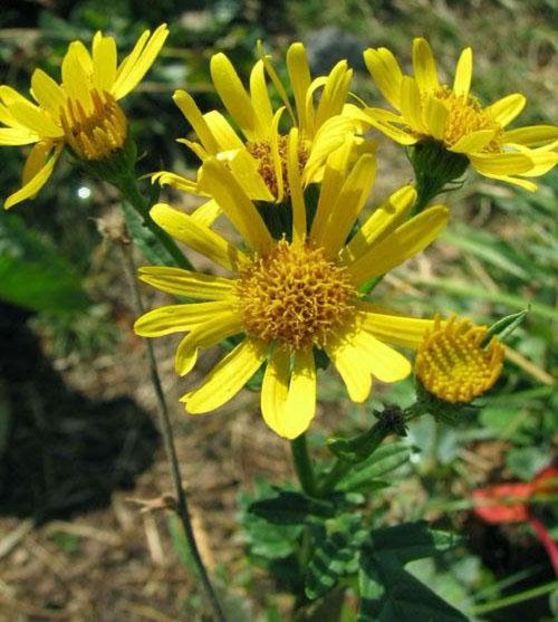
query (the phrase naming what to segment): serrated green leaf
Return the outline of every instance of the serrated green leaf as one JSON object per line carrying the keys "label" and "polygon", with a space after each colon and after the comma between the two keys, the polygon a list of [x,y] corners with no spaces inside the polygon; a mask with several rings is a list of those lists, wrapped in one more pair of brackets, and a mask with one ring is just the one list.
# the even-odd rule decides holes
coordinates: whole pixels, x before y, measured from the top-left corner
{"label": "serrated green leaf", "polygon": [[312,600],[323,596],[336,585],[340,578],[356,573],[358,569],[358,556],[360,547],[368,535],[368,531],[363,524],[361,514],[344,514],[327,521],[314,532],[314,552],[309,562],[305,577],[305,589],[307,597]]}
{"label": "serrated green leaf", "polygon": [[336,488],[345,492],[354,491],[362,492],[377,489],[383,487],[383,483],[380,478],[384,477],[406,463],[410,459],[411,450],[407,444],[403,442],[393,442],[383,445],[378,449],[365,461],[354,466],[338,483]]}

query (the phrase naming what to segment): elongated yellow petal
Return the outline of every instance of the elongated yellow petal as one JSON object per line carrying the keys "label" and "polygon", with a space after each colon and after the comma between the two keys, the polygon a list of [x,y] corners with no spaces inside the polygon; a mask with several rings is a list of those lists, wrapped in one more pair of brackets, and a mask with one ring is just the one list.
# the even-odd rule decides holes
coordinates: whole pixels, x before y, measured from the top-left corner
{"label": "elongated yellow petal", "polygon": [[558,153],[548,151],[530,150],[526,153],[532,162],[532,166],[524,175],[528,177],[537,177],[545,174],[553,168],[558,162]]}
{"label": "elongated yellow petal", "polygon": [[368,366],[363,364],[362,356],[360,350],[345,339],[339,338],[330,341],[325,348],[328,356],[343,380],[345,384],[350,398],[353,402],[362,403],[369,397],[372,386],[372,377]]}
{"label": "elongated yellow petal", "polygon": [[526,103],[526,99],[523,95],[516,93],[502,98],[486,108],[486,111],[491,114],[497,123],[504,127],[520,114]]}
{"label": "elongated yellow petal", "polygon": [[250,96],[256,116],[257,114],[259,126],[263,128],[269,128],[273,118],[273,112],[266,83],[264,65],[263,61],[259,60],[254,66],[251,72],[250,79]]}
{"label": "elongated yellow petal", "polygon": [[[29,156],[30,164],[24,167],[25,179],[22,188],[17,191],[8,197],[4,204],[6,210],[21,202],[27,199],[34,198],[50,177],[62,150],[63,144],[52,144],[38,143],[33,149]],[[43,158],[41,163],[39,155]],[[32,172],[36,174],[31,175]]]}
{"label": "elongated yellow petal", "polygon": [[347,67],[347,62],[343,60],[338,62],[336,66],[331,71],[327,78],[317,109],[315,123],[315,129],[319,128],[326,120],[342,112],[345,103],[347,98],[353,73],[353,71]]}
{"label": "elongated yellow petal", "polygon": [[289,353],[278,348],[273,354],[266,370],[262,387],[261,407],[264,420],[269,427],[281,437],[289,439],[293,439],[306,431],[315,415],[316,405],[316,373],[313,353],[311,349],[299,351],[294,354],[292,372],[290,368]]}
{"label": "elongated yellow petal", "polygon": [[215,88],[225,107],[237,123],[242,131],[249,140],[257,140],[259,127],[258,119],[250,98],[232,64],[228,58],[221,52],[212,56],[210,64],[210,71]]}
{"label": "elongated yellow petal", "polygon": [[242,328],[242,319],[239,312],[228,310],[208,316],[208,319],[194,327],[192,331],[181,340],[175,354],[175,367],[176,373],[182,376],[189,373],[195,364],[199,349],[209,348],[221,342],[227,338],[241,332]]}
{"label": "elongated yellow petal", "polygon": [[138,335],[146,337],[156,337],[181,332],[189,331],[215,318],[222,319],[225,314],[231,311],[232,305],[231,300],[185,304],[178,304],[159,307],[144,314],[137,319],[134,325],[134,330]]}
{"label": "elongated yellow petal", "polygon": [[238,249],[228,242],[224,238],[207,227],[199,225],[194,218],[165,204],[161,203],[155,205],[150,211],[151,218],[170,235],[220,265],[235,272],[244,264],[248,263],[248,258]]}
{"label": "elongated yellow petal", "polygon": [[235,150],[244,148],[244,143],[223,115],[217,111],[213,110],[203,115],[206,121],[217,142],[220,151]]}
{"label": "elongated yellow petal", "polygon": [[286,57],[288,73],[294,96],[299,128],[302,134],[313,131],[314,123],[312,112],[307,110],[306,105],[306,96],[311,83],[311,77],[306,52],[302,43],[293,43],[288,49]]}
{"label": "elongated yellow petal", "polygon": [[525,190],[532,192],[536,192],[538,188],[537,184],[522,178],[510,176],[502,175],[494,175],[483,173],[485,177],[520,187]]}
{"label": "elongated yellow petal", "polygon": [[412,59],[415,78],[421,91],[436,91],[439,87],[436,65],[430,44],[423,38],[415,38],[413,42]]}
{"label": "elongated yellow petal", "polygon": [[396,115],[388,111],[374,108],[365,108],[363,112],[362,120],[367,122],[371,126],[378,130],[393,140],[403,145],[409,145],[414,144],[420,139],[414,134],[399,126],[407,126],[407,120],[401,116]]}
{"label": "elongated yellow petal", "polygon": [[404,119],[408,126],[419,132],[425,133],[426,129],[423,122],[423,115],[421,94],[417,81],[410,77],[404,76],[401,82],[401,97],[400,108]]}
{"label": "elongated yellow petal", "polygon": [[405,357],[395,350],[378,339],[368,331],[363,325],[361,329],[357,329],[354,334],[350,335],[349,339],[353,346],[360,352],[361,362],[360,364],[368,367],[370,373],[383,382],[390,383],[402,380],[410,374],[411,370],[411,365]]}
{"label": "elongated yellow petal", "polygon": [[289,135],[287,166],[293,219],[292,232],[292,239],[294,244],[303,244],[306,238],[307,229],[306,210],[299,170],[299,157],[298,128],[292,128]]}
{"label": "elongated yellow petal", "polygon": [[184,90],[176,90],[173,95],[173,100],[181,111],[194,130],[205,149],[212,154],[216,154],[219,150],[217,142],[210,127],[198,107],[193,98]]}
{"label": "elongated yellow petal", "polygon": [[205,227],[211,227],[222,213],[221,209],[217,202],[211,199],[196,209],[191,215],[192,219],[198,224]]}
{"label": "elongated yellow petal", "polygon": [[156,266],[139,267],[139,280],[165,292],[197,299],[208,300],[223,300],[231,297],[234,292],[235,281],[224,277],[198,273],[174,267]]}
{"label": "elongated yellow petal", "polygon": [[31,78],[32,92],[35,99],[39,102],[40,106],[48,110],[55,118],[59,118],[60,114],[60,109],[65,106],[67,99],[65,92],[53,79],[40,69],[36,69],[33,73]]}
{"label": "elongated yellow petal", "polygon": [[12,127],[10,128],[0,128],[0,145],[11,146],[17,146],[29,144],[37,142],[39,140],[39,136],[35,132],[22,128]]}
{"label": "elongated yellow petal", "polygon": [[536,125],[532,126],[527,126],[511,130],[504,132],[503,139],[503,143],[515,143],[533,147],[538,145],[558,139],[558,127],[551,125]]}
{"label": "elongated yellow petal", "polygon": [[316,240],[317,244],[325,249],[327,256],[334,257],[344,244],[370,193],[375,178],[377,167],[375,155],[365,154],[359,158],[347,177],[336,200],[330,211],[330,216],[320,239]]}
{"label": "elongated yellow petal", "polygon": [[259,171],[259,167],[258,163],[243,146],[241,148],[233,151],[220,153],[218,157],[219,161],[226,161],[234,177],[239,183],[246,195],[255,201],[265,201],[274,202],[275,198],[268,188]]}
{"label": "elongated yellow petal", "polygon": [[93,38],[92,50],[93,70],[93,82],[96,88],[101,92],[105,91],[110,92],[116,79],[117,71],[117,55],[116,42],[114,38],[109,36],[105,37],[98,31]]}
{"label": "elongated yellow petal", "polygon": [[93,65],[89,53],[81,41],[75,41],[70,44],[66,53],[62,61],[61,69],[62,79],[62,86],[68,97],[81,103],[85,110],[90,110],[92,106],[90,94],[91,80],[93,69]]}
{"label": "elongated yellow petal", "polygon": [[280,138],[279,126],[281,118],[285,108],[281,107],[275,114],[273,120],[271,132],[271,140],[270,144],[273,167],[277,189],[277,195],[275,198],[276,202],[281,202],[284,200],[285,192],[285,185],[287,180],[284,179],[283,168],[283,158],[281,154],[279,142]]}
{"label": "elongated yellow petal", "polygon": [[394,108],[398,109],[400,105],[400,94],[401,82],[403,75],[399,64],[392,53],[387,48],[380,48],[376,49],[367,49],[364,53],[364,60],[367,68],[378,87],[386,99]]}
{"label": "elongated yellow petal", "polygon": [[424,103],[422,112],[424,124],[428,130],[428,133],[438,140],[443,140],[449,116],[449,111],[439,99],[431,95],[427,95],[424,99]]}
{"label": "elongated yellow petal", "polygon": [[289,100],[289,97],[285,88],[271,62],[270,56],[264,53],[263,47],[259,41],[257,47],[258,54],[264,64],[265,69],[271,80],[277,92],[289,114],[292,120],[293,124],[297,124],[297,118]]}
{"label": "elongated yellow petal", "polygon": [[527,155],[518,153],[509,153],[481,154],[477,153],[475,154],[469,154],[469,158],[474,168],[484,175],[488,174],[495,175],[512,175],[525,173],[534,166],[532,161]]}
{"label": "elongated yellow petal", "polygon": [[193,194],[200,194],[197,186],[197,182],[171,172],[165,171],[160,171],[151,175],[151,183],[158,183],[162,186],[169,185],[174,188],[179,190]]}
{"label": "elongated yellow petal", "polygon": [[385,203],[378,207],[361,227],[343,250],[341,256],[346,264],[353,262],[367,251],[371,247],[400,225],[410,208],[415,202],[417,194],[415,189],[411,185],[403,187],[392,194]]}
{"label": "elongated yellow petal", "polygon": [[223,405],[235,396],[244,386],[259,368],[264,360],[267,348],[260,343],[247,339],[241,343],[216,365],[199,387],[183,396],[181,400],[185,405],[186,410],[191,414],[202,414],[213,410]]}
{"label": "elongated yellow petal", "polygon": [[369,279],[384,274],[423,250],[434,240],[446,225],[449,217],[449,209],[442,205],[435,205],[425,210],[389,234],[376,244],[372,244],[365,253],[352,263],[348,264],[348,270],[357,286]]}
{"label": "elongated yellow petal", "polygon": [[238,182],[226,166],[214,158],[208,158],[202,167],[199,178],[199,185],[200,189],[209,193],[216,201],[238,231],[254,251],[264,254],[271,248],[273,241],[259,213]]}
{"label": "elongated yellow petal", "polygon": [[64,134],[63,129],[52,121],[51,117],[42,109],[23,99],[10,105],[10,111],[18,122],[42,138],[47,139],[61,138]]}
{"label": "elongated yellow petal", "polygon": [[116,79],[112,87],[111,92],[116,99],[120,99],[132,91],[143,78],[152,65],[163,46],[169,33],[166,24],[161,24],[149,38],[150,31],[146,31],[142,34],[129,56],[126,57],[118,69]]}
{"label": "elongated yellow petal", "polygon": [[498,129],[488,129],[486,130],[478,130],[462,137],[448,150],[458,153],[468,154],[481,151],[485,147],[493,140],[497,133]]}
{"label": "elongated yellow petal", "polygon": [[426,332],[432,329],[434,325],[434,320],[420,319],[402,316],[386,314],[384,310],[375,305],[360,301],[357,307],[363,312],[362,317],[363,327],[370,333],[382,341],[391,344],[416,349],[423,339]]}
{"label": "elongated yellow petal", "polygon": [[462,51],[457,64],[453,87],[453,91],[457,96],[468,97],[472,78],[473,58],[472,48],[468,47]]}

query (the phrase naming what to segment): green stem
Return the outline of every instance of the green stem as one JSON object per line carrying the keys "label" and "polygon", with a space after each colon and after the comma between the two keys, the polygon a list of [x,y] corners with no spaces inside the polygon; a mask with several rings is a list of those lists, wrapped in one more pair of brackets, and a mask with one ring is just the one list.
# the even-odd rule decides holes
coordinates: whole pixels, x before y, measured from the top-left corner
{"label": "green stem", "polygon": [[[187,495],[182,483],[182,478],[167,404],[159,375],[153,346],[151,340],[145,339],[148,356],[150,373],[158,404],[158,411],[159,427],[163,438],[176,498],[176,505],[175,510],[182,524],[190,552],[200,578],[203,587],[214,614],[214,619],[220,622],[226,622],[225,616],[211,582],[198,548],[189,513]],[[139,287],[135,275],[136,271],[132,254],[129,247],[121,246],[138,314],[144,313],[145,309]]]}
{"label": "green stem", "polygon": [[173,258],[177,266],[185,269],[192,270],[193,266],[178,247],[172,238],[151,219],[149,213],[149,203],[139,191],[135,176],[131,173],[125,178],[119,179],[118,188],[121,192],[123,196],[142,218],[144,224]]}
{"label": "green stem", "polygon": [[487,603],[471,607],[467,612],[470,615],[478,616],[489,612],[497,610],[535,598],[539,597],[552,592],[558,589],[558,581],[554,581],[550,583],[516,594]]}
{"label": "green stem", "polygon": [[316,496],[316,484],[315,477],[309,453],[305,434],[304,433],[291,441],[291,449],[294,467],[298,478],[302,488],[305,493],[310,496]]}

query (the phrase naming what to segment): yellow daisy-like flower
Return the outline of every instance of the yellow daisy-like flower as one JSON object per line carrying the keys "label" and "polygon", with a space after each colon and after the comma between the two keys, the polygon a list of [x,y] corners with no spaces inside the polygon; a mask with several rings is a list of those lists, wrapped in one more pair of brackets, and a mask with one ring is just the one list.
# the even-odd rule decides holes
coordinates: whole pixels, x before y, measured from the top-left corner
{"label": "yellow daisy-like flower", "polygon": [[535,177],[544,174],[558,162],[558,155],[551,151],[558,143],[558,127],[550,125],[537,125],[508,130],[506,126],[522,112],[527,99],[520,93],[511,94],[485,107],[470,91],[472,75],[473,56],[471,48],[463,49],[457,64],[453,85],[440,83],[435,60],[429,44],[424,38],[416,38],[413,43],[413,59],[414,77],[404,75],[394,55],[387,48],[369,49],[364,52],[365,63],[379,89],[398,113],[376,108],[364,108],[365,115],[371,124],[389,137],[403,145],[412,145],[426,139],[438,141],[448,151],[466,156],[474,168],[484,176],[518,185],[529,190],[536,190],[536,185],[522,177]]}
{"label": "yellow daisy-like flower", "polygon": [[163,291],[203,301],[198,303],[172,305],[149,311],[135,322],[135,333],[148,337],[186,331],[176,353],[176,371],[183,376],[194,367],[199,349],[215,345],[229,337],[239,336],[241,342],[216,365],[199,386],[181,398],[189,414],[207,413],[219,407],[236,395],[262,365],[267,363],[262,385],[261,408],[265,422],[280,436],[291,439],[306,431],[316,410],[316,379],[315,350],[323,350],[341,376],[353,401],[362,402],[369,396],[373,376],[384,382],[396,382],[410,374],[410,365],[406,358],[387,344],[415,348],[434,322],[390,315],[383,308],[363,300],[358,288],[370,278],[382,275],[424,249],[447,223],[448,209],[436,204],[405,223],[405,218],[417,195],[409,185],[394,193],[386,203],[375,210],[349,242],[345,242],[364,205],[377,169],[374,155],[364,154],[353,165],[349,164],[351,149],[348,145],[329,156],[314,218],[308,218],[299,170],[297,130],[290,130],[287,161],[293,224],[282,238],[274,240],[251,199],[231,170],[215,157],[206,159],[199,184],[209,192],[242,237],[248,247],[244,251],[192,217],[162,203],[152,207],[151,216],[169,234],[227,270],[232,276],[212,276],[170,267],[147,267],[140,269],[140,279]]}
{"label": "yellow daisy-like flower", "polygon": [[[282,202],[289,194],[287,167],[288,132],[281,129],[283,117],[288,113],[291,126],[299,129],[297,162],[304,185],[321,180],[326,157],[355,131],[358,122],[343,113],[352,75],[346,61],[340,61],[329,74],[312,80],[304,46],[300,42],[289,46],[286,57],[288,73],[294,98],[294,108],[267,55],[257,61],[251,72],[248,91],[243,85],[231,62],[224,53],[218,53],[211,58],[210,69],[214,86],[239,133],[220,112],[213,110],[203,114],[191,96],[183,90],[175,91],[174,100],[197,135],[198,141],[180,139],[204,162],[213,156],[225,162],[251,200]],[[198,194],[202,193],[197,183],[170,172],[160,172],[153,177],[161,183]],[[283,106],[275,110],[270,100],[266,71],[283,101]],[[322,89],[320,97],[315,96]]]}
{"label": "yellow daisy-like flower", "polygon": [[12,146],[34,144],[23,169],[21,188],[6,199],[4,206],[8,208],[26,199],[33,198],[48,180],[65,145],[69,146],[78,157],[85,160],[97,160],[104,159],[123,146],[127,137],[127,120],[117,101],[124,97],[137,86],[153,63],[168,35],[167,25],[161,25],[151,34],[148,30],[142,34],[130,54],[118,65],[115,39],[97,32],[93,38],[91,54],[79,40],[71,43],[62,61],[61,70],[62,81],[60,85],[39,68],[34,71],[31,80],[31,94],[36,103],[31,102],[9,86],[0,85],[0,121],[5,127],[0,127],[0,145]]}
{"label": "yellow daisy-like flower", "polygon": [[455,316],[443,323],[437,317],[433,328],[427,332],[417,351],[415,366],[415,374],[426,390],[440,399],[452,403],[468,403],[491,388],[501,373],[505,350],[494,336],[487,345],[483,345],[487,331],[487,326],[476,326],[467,319],[459,319]]}

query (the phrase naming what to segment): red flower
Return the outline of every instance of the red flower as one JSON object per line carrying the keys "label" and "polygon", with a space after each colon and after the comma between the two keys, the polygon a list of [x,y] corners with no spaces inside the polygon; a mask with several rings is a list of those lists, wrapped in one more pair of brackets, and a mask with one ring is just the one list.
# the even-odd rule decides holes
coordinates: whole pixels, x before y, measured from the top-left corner
{"label": "red flower", "polygon": [[473,491],[472,495],[475,506],[475,514],[488,523],[497,524],[528,522],[547,551],[556,574],[558,575],[558,542],[553,539],[543,521],[537,514],[544,496],[558,495],[558,466],[553,464],[538,472],[531,482],[523,483],[507,483],[490,486]]}

